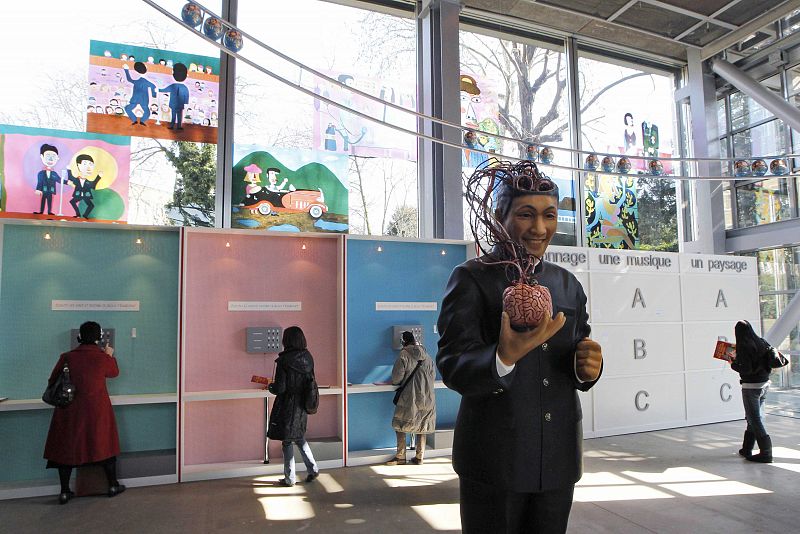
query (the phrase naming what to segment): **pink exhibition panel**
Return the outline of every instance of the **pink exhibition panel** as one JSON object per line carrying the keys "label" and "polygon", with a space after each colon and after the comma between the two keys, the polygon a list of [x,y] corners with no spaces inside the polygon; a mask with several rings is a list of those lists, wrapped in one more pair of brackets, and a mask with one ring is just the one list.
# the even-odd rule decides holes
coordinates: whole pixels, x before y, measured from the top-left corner
{"label": "pink exhibition panel", "polygon": [[[337,326],[339,310],[337,291],[341,277],[338,271],[338,258],[341,248],[339,238],[306,237],[208,233],[188,231],[186,235],[184,318],[185,343],[183,356],[185,392],[257,389],[250,381],[252,375],[272,377],[276,354],[251,354],[246,352],[246,327],[297,326],[303,328],[308,341],[308,347],[314,358],[317,380],[320,385],[340,386],[338,364],[340,333]],[[237,303],[268,303],[266,307],[299,307],[299,311],[228,311]]]}
{"label": "pink exhibition panel", "polygon": [[191,465],[240,461],[250,461],[263,459],[264,449],[264,400],[256,398],[218,401],[197,401],[184,404],[184,423],[185,427],[184,444],[184,465]]}
{"label": "pink exhibition panel", "polygon": [[[339,422],[340,418],[339,413],[339,397],[335,395],[321,395],[318,413],[308,416],[308,428],[305,437],[307,441],[311,442],[321,438],[340,438]],[[271,459],[282,458],[281,441],[269,440],[269,456]],[[298,454],[296,454],[295,460],[302,465],[302,460]],[[275,399],[271,397],[269,405],[271,410]],[[263,448],[263,437],[260,444]]]}

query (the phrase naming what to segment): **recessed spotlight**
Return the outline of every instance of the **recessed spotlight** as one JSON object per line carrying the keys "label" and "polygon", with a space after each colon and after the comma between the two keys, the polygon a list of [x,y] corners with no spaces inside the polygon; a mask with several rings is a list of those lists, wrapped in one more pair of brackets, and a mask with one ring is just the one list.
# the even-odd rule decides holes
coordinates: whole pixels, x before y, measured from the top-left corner
{"label": "recessed spotlight", "polygon": [[441,255],[444,255],[442,256],[446,255],[446,250],[444,249],[441,250]]}
{"label": "recessed spotlight", "polygon": [[307,248],[306,244],[302,244],[301,248],[302,250],[306,250]]}
{"label": "recessed spotlight", "polygon": [[226,242],[225,245],[226,248],[230,248],[231,245],[230,242]]}
{"label": "recessed spotlight", "polygon": [[139,245],[143,243],[142,239],[139,237],[137,237],[135,241],[135,244],[139,244]]}
{"label": "recessed spotlight", "polygon": [[43,239],[47,240],[51,240],[51,236],[49,232],[46,232],[43,237]]}
{"label": "recessed spotlight", "polygon": [[379,246],[381,245],[377,246],[376,251],[378,252],[382,252],[383,250],[381,246]]}

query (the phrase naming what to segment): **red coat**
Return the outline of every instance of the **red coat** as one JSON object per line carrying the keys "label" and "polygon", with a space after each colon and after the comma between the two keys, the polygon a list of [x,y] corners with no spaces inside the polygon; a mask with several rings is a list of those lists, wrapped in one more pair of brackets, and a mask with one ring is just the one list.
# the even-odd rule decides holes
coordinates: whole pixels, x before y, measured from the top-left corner
{"label": "red coat", "polygon": [[64,408],[55,408],[53,414],[43,457],[58,464],[75,466],[103,460],[119,454],[120,450],[117,426],[106,385],[106,378],[118,377],[119,371],[116,359],[108,355],[96,344],[83,344],[74,350],[61,355],[49,379],[53,381],[62,368],[66,358],[70,372],[70,377],[76,388],[75,398],[71,404]]}

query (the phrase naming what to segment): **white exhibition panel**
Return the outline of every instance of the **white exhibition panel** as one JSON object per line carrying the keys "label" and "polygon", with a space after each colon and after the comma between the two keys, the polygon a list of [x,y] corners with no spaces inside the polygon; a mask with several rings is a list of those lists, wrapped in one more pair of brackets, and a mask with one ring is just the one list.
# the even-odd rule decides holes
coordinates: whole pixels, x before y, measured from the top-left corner
{"label": "white exhibition panel", "polygon": [[604,356],[603,377],[610,377],[684,371],[684,357],[683,329],[681,323],[642,323],[638,324],[594,324],[592,336],[602,347]]}
{"label": "white exhibition panel", "polygon": [[[687,371],[728,369],[731,365],[724,361],[713,358],[716,342],[720,340],[735,342],[734,330],[735,324],[733,320],[723,322],[702,322],[684,323],[683,328],[684,345],[683,350],[686,360],[686,367]],[[758,331],[759,318],[757,314],[755,317],[740,317],[750,321]]]}
{"label": "white exhibition panel", "polygon": [[681,289],[683,301],[685,321],[730,321],[735,322],[741,319],[751,317],[759,317],[759,301],[752,296],[758,295],[758,278],[754,276],[741,276],[689,274],[683,274],[681,278]]}
{"label": "white exhibition panel", "polygon": [[593,398],[593,394],[592,390],[585,392],[578,391],[578,395],[581,406],[583,418],[582,423],[583,431],[586,433],[590,433],[594,431]]}
{"label": "white exhibition panel", "polygon": [[606,435],[658,429],[686,425],[686,401],[684,379],[684,372],[657,375],[613,378],[604,377],[593,387],[595,411],[594,431],[602,433]]}
{"label": "white exhibition panel", "polygon": [[599,273],[591,272],[590,276],[591,294],[591,315],[593,322],[600,323],[681,322],[680,282],[678,274],[665,274],[661,275],[632,273]]}
{"label": "white exhibition panel", "polygon": [[700,424],[714,421],[740,419],[744,417],[741,390],[738,374],[729,369],[719,369],[721,370],[691,372],[686,374],[687,415],[690,424]]}

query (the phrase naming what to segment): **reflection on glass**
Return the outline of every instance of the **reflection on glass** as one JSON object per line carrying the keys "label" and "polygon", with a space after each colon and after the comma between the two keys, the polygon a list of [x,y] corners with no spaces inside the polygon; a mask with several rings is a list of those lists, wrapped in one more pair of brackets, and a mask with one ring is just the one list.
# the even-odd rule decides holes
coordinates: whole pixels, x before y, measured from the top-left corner
{"label": "reflection on glass", "polygon": [[717,101],[717,109],[718,131],[718,135],[723,135],[727,132],[726,109],[726,103],[724,98]]}
{"label": "reflection on glass", "polygon": [[738,133],[733,135],[733,142],[734,156],[737,158],[750,158],[755,156],[765,157],[784,154],[785,150],[785,127],[782,121],[777,119],[772,121]]}
{"label": "reflection on glass", "polygon": [[[12,16],[18,23],[8,25],[6,36],[9,43],[25,43],[0,55],[0,72],[17,74],[17,82],[0,83],[0,117],[3,124],[77,132],[86,132],[87,111],[106,114],[109,107],[96,105],[102,96],[91,92],[105,85],[108,104],[114,103],[114,115],[120,115],[132,99],[132,82],[112,75],[112,69],[101,69],[100,75],[108,77],[108,83],[89,86],[90,41],[104,41],[128,46],[133,45],[193,55],[219,57],[219,51],[180,26],[169,21],[152,8],[141,2],[126,0],[110,3],[104,0],[85,0],[71,7],[58,0],[14,3]],[[130,160],[118,161],[121,172],[129,172],[126,206],[128,223],[151,225],[214,225],[214,189],[216,174],[216,146],[149,138],[153,120],[130,138]],[[149,99],[151,119],[161,118],[168,103],[162,96]],[[152,72],[159,57],[130,58],[145,63]],[[222,4],[221,0],[205,0],[204,5],[218,13]],[[147,113],[140,104],[130,110],[140,120]],[[103,201],[97,199],[95,214],[102,213]],[[133,61],[129,70],[136,76]]]}
{"label": "reflection on glass", "polygon": [[780,178],[772,178],[744,185],[736,185],[736,196],[738,216],[738,227],[754,226],[779,221],[790,217],[790,210],[788,188],[786,179]]}
{"label": "reflection on glass", "polygon": [[[355,234],[418,236],[416,137],[380,125],[342,108],[308,96],[245,65],[237,65],[233,200],[244,205],[232,208],[232,223],[236,226],[255,228],[276,227],[306,231],[348,231]],[[264,2],[260,0],[239,0],[239,18],[244,29],[289,56],[330,77],[382,100],[414,111],[417,107],[416,80],[416,32],[413,19],[316,0],[297,0],[293,2]],[[303,87],[344,106],[408,130],[417,130],[414,116],[367,98],[290,65],[255,47],[245,50],[251,59]],[[262,201],[254,213],[247,208],[260,202],[259,189],[268,188],[267,175],[269,167],[279,167],[282,172],[278,185],[286,178],[301,191],[323,189],[325,206],[308,214],[268,209]],[[253,183],[245,184],[247,165],[254,162],[263,173],[251,177]],[[325,181],[313,174],[319,164],[327,168]],[[280,199],[285,208],[290,192]],[[299,178],[298,169],[308,170]]]}
{"label": "reflection on glass", "polygon": [[[565,166],[573,165],[570,152],[560,151],[557,147],[570,148],[568,96],[566,88],[567,62],[563,48],[544,43],[518,42],[461,30],[460,35],[460,90],[461,124],[466,127],[462,135],[462,171],[469,174],[488,157],[479,150],[538,160],[540,144],[553,148],[554,164]],[[540,169],[558,183],[560,195],[557,233],[551,243],[560,245],[575,245],[576,241],[574,180],[571,172],[540,165]],[[494,133],[527,141],[521,144],[499,140],[490,135]],[[465,218],[465,238],[472,238]]]}
{"label": "reflection on glass", "polygon": [[731,114],[731,126],[733,130],[741,129],[768,118],[772,116],[771,112],[764,108],[750,97],[740,92],[736,92],[730,96]]}
{"label": "reflection on glass", "polygon": [[[648,173],[647,161],[634,156],[673,157],[677,150],[674,132],[675,110],[673,95],[674,77],[668,73],[646,70],[636,65],[604,60],[582,53],[578,62],[581,102],[581,141],[586,150],[629,155],[632,165],[630,182],[601,174],[587,173],[586,179],[587,239],[590,246],[668,250],[677,251],[677,207],[674,181],[668,178],[634,177],[634,172]],[[663,161],[665,174],[675,174],[681,170],[668,161]]]}

